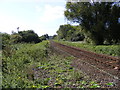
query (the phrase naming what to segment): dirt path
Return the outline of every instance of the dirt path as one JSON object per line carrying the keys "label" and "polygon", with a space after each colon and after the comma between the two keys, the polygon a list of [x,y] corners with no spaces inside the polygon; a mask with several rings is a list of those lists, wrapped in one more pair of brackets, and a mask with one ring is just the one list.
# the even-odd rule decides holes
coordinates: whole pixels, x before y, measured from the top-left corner
{"label": "dirt path", "polygon": [[[90,77],[91,79],[96,81],[102,85],[102,87],[110,87],[105,83],[112,83],[111,87],[116,87],[118,88],[120,85],[120,70],[118,69],[119,65],[117,64],[120,60],[119,58],[109,57],[91,52],[85,51],[83,51],[79,49],[65,45],[53,42],[51,42],[51,47],[52,47],[58,51],[61,51],[62,53],[66,53],[74,56],[78,58],[79,59],[74,60],[72,66],[73,66],[78,69],[79,69],[84,73]],[[117,66],[117,70],[116,68]],[[110,63],[111,62],[113,63]]]}
{"label": "dirt path", "polygon": [[78,69],[79,69],[85,74],[91,78],[93,80],[94,80],[100,84],[103,88],[109,87],[111,87],[106,85],[108,84],[107,83],[111,82],[114,84],[112,85],[111,86],[112,87],[118,87],[119,82],[118,77],[113,76],[113,75],[108,73],[105,71],[101,69],[96,67],[96,66],[90,64],[90,63],[83,61],[85,60],[80,59],[76,59],[75,61],[74,59],[72,66],[73,66]]}

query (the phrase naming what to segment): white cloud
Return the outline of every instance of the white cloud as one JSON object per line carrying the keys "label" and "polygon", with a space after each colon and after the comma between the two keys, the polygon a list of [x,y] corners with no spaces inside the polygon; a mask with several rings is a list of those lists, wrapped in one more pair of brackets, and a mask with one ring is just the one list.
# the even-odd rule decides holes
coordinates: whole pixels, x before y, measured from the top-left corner
{"label": "white cloud", "polygon": [[38,7],[40,6],[35,6],[35,10],[38,12],[42,11],[42,8]]}
{"label": "white cloud", "polygon": [[57,6],[45,5],[44,12],[43,10],[43,14],[44,15],[40,16],[40,21],[43,22],[49,22],[54,21],[61,18],[64,18],[64,10],[65,8],[61,6]]}
{"label": "white cloud", "polygon": [[58,23],[59,21],[64,19],[64,12],[65,8],[62,6],[47,4],[46,3],[43,7],[39,6],[36,6],[35,8],[37,12],[38,15],[40,15],[37,20],[38,23],[39,24],[34,27],[34,31],[35,29],[37,34],[38,33],[40,35],[42,35],[48,33],[50,35],[54,35],[59,27],[59,24],[61,23]]}
{"label": "white cloud", "polygon": [[[61,20],[65,21],[63,20],[64,18],[64,7],[62,6],[53,5],[53,6],[49,4],[48,6],[48,4],[43,7],[39,6],[37,6],[35,7],[36,13],[36,15],[34,23],[32,22],[27,21],[29,20],[19,19],[21,18],[16,16],[14,17],[15,16],[10,16],[10,14],[7,14],[3,12],[0,13],[0,32],[6,32],[10,34],[13,29],[16,33],[17,31],[17,27],[20,27],[20,30],[28,30],[32,29],[40,36],[47,33],[50,35],[54,35],[59,27],[60,24],[62,24],[62,21]],[[39,19],[36,19],[37,18]]]}

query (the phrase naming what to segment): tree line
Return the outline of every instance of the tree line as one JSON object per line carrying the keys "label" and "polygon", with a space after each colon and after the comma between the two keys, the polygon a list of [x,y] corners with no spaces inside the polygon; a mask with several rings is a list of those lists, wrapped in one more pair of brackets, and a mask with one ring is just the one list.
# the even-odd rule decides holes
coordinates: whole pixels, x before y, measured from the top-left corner
{"label": "tree line", "polygon": [[16,33],[17,32],[12,32],[12,34],[2,33],[0,33],[1,38],[2,37],[1,41],[2,39],[2,44],[1,42],[2,46],[1,44],[2,48],[3,48],[7,46],[12,44],[23,43],[38,43],[44,41],[42,40],[47,40],[49,38],[48,34],[45,34],[39,37],[37,34],[38,33],[36,33],[32,30],[27,30],[25,31],[19,31]]}
{"label": "tree line", "polygon": [[94,3],[86,2],[77,2],[71,3],[73,2],[67,2],[66,5],[66,10],[64,11],[64,15],[69,22],[75,23],[79,24],[77,26],[69,25],[71,24],[60,25],[59,29],[57,31],[57,35],[49,36],[46,34],[39,37],[33,30],[22,31],[14,32],[11,35],[6,33],[0,33],[1,36],[2,34],[2,45],[4,46],[10,43],[33,43],[38,43],[44,40],[46,40],[50,38],[53,39],[60,39],[70,41],[83,41],[83,40],[89,43],[97,45],[104,44],[120,44],[120,7],[119,3],[111,2],[92,2]]}
{"label": "tree line", "polygon": [[62,25],[60,26],[58,32],[57,30],[58,38],[58,39],[62,39],[64,38],[66,40],[70,40],[72,41],[75,36],[81,37],[80,41],[82,39],[83,39],[83,37],[80,36],[82,35],[77,35],[79,32],[79,34],[83,34],[82,36],[84,35],[84,40],[89,43],[96,44],[94,45],[109,44],[116,44],[120,43],[120,7],[119,3],[111,2],[92,2],[94,3],[86,2],[77,2],[71,3],[73,2],[67,2],[66,5],[66,11],[65,9],[64,14],[67,20],[74,23],[78,23],[80,25],[78,26]]}

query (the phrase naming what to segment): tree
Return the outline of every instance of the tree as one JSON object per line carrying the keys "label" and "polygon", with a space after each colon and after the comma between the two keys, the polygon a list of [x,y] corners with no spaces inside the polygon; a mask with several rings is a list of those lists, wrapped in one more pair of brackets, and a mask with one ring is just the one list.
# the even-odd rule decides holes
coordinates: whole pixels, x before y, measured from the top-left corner
{"label": "tree", "polygon": [[80,31],[80,27],[78,26],[73,26],[69,24],[65,24],[67,25],[60,25],[58,32],[57,30],[58,38],[58,39],[62,39],[70,41],[77,41],[85,39],[84,38]]}
{"label": "tree", "polygon": [[10,35],[6,33],[0,33],[2,37],[2,48],[6,47],[5,46],[10,44]]}
{"label": "tree", "polygon": [[37,43],[41,41],[39,38],[39,36],[32,30],[29,30],[25,31],[19,31],[18,34],[22,37],[21,41],[24,42],[28,42],[26,43],[32,42]]}
{"label": "tree", "polygon": [[71,25],[60,25],[58,32],[57,30],[58,38],[59,39],[65,39],[65,38],[67,34],[67,32],[70,28],[68,27]]}
{"label": "tree", "polygon": [[49,38],[48,34],[45,34],[41,36],[40,39],[41,41],[46,40],[50,39]]}
{"label": "tree", "polygon": [[109,28],[108,26],[107,31],[108,31],[106,35],[106,39],[110,44],[114,43],[113,44],[120,42],[120,29],[119,31],[120,27],[120,21],[119,23],[120,14],[120,7],[119,7],[115,5],[111,8],[111,11],[110,14],[111,12],[108,23]]}
{"label": "tree", "polygon": [[[117,29],[113,32],[115,33],[120,31],[116,28],[115,27],[117,23],[117,26],[118,28],[119,26],[118,22],[115,23],[115,25],[112,23],[116,21],[118,21],[118,16],[120,19],[120,7],[119,7],[115,4],[112,2],[96,2],[92,3],[86,2],[78,2],[72,3],[68,2],[66,5],[66,11],[64,13],[65,17],[70,21],[79,23],[79,26],[80,24],[86,36],[86,39],[95,44],[103,44],[104,40],[107,39],[108,39],[108,35],[113,39],[114,36],[114,40],[118,38],[114,35],[112,38],[111,34],[113,33],[109,31],[114,31],[112,30]],[[114,21],[112,22],[113,19],[111,20],[109,19],[113,18],[114,18]],[[115,13],[112,12],[114,11]],[[109,28],[111,27],[112,29]]]}
{"label": "tree", "polygon": [[52,38],[53,39],[57,39],[57,35],[53,35]]}
{"label": "tree", "polygon": [[22,42],[22,36],[16,33],[17,34],[12,34],[11,37],[11,42],[14,43],[18,43]]}

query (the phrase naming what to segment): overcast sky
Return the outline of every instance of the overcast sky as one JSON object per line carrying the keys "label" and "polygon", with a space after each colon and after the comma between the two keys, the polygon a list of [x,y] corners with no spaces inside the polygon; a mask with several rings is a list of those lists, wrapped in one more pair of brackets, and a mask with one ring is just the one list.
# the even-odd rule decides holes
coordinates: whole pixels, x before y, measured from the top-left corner
{"label": "overcast sky", "polygon": [[66,23],[65,17],[64,16],[64,12],[65,8],[66,0],[0,0],[0,32],[2,32],[11,33],[13,29],[13,31],[17,32],[17,27],[20,27],[19,30],[33,30],[40,36],[44,34],[54,35],[59,28],[59,26]]}

